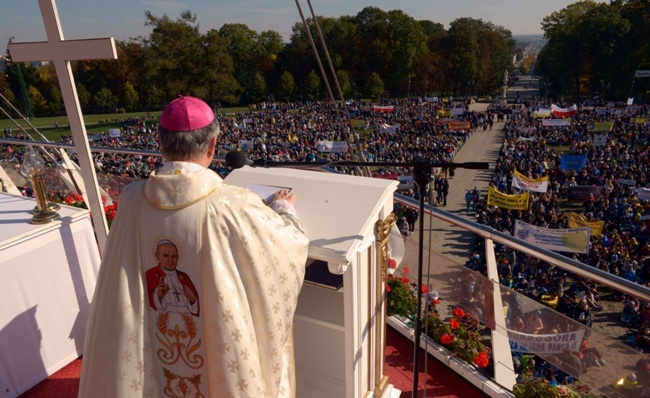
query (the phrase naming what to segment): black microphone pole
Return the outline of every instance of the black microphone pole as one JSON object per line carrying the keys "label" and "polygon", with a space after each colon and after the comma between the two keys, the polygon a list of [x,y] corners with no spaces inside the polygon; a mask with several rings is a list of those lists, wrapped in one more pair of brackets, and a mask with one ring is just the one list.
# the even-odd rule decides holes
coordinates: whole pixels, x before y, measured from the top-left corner
{"label": "black microphone pole", "polygon": [[415,319],[415,330],[413,376],[412,398],[416,398],[419,386],[419,377],[420,345],[422,330],[422,295],[423,271],[424,219],[424,209],[425,191],[426,185],[430,182],[431,174],[431,167],[422,163],[420,163],[414,166],[414,180],[417,185],[419,200],[419,231],[418,264],[417,301]]}

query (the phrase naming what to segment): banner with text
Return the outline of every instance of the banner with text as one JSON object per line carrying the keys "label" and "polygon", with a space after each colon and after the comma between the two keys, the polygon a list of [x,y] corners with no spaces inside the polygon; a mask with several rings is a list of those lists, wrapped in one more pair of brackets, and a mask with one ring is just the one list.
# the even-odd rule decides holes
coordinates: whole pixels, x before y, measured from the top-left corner
{"label": "banner with text", "polygon": [[451,121],[449,122],[448,123],[448,129],[451,130],[458,130],[469,129],[471,128],[470,123],[469,121]]}
{"label": "banner with text", "polygon": [[529,193],[527,192],[520,194],[516,195],[512,195],[504,194],[492,187],[490,185],[488,188],[488,206],[496,206],[500,208],[504,208],[516,210],[528,210],[528,205]]}
{"label": "banner with text", "polygon": [[399,132],[399,129],[400,125],[393,125],[384,124],[380,125],[380,133],[395,134]]}
{"label": "banner with text", "polygon": [[121,135],[121,131],[119,128],[115,129],[114,130],[113,128],[108,130],[109,132],[109,137],[114,138],[119,138]]}
{"label": "banner with text", "polygon": [[563,154],[561,157],[561,162],[560,166],[562,170],[574,170],[578,171],[582,169],[586,166],[586,155],[567,155]]}
{"label": "banner with text", "polygon": [[547,176],[535,179],[527,177],[515,170],[513,179],[512,183],[513,187],[523,190],[533,192],[546,193],[548,189],[549,177]]}
{"label": "banner with text", "polygon": [[571,228],[575,228],[590,227],[590,236],[596,236],[601,235],[605,222],[603,221],[588,221],[583,215],[574,212],[570,212],[568,226]]}
{"label": "banner with text", "polygon": [[595,147],[605,146],[607,142],[607,137],[608,137],[607,133],[595,133],[594,136],[593,143]]}
{"label": "banner with text", "polygon": [[590,230],[588,227],[565,229],[551,229],[532,225],[519,220],[515,220],[514,236],[522,240],[544,249],[563,252],[584,253],[589,253],[589,234]]}
{"label": "banner with text", "polygon": [[317,141],[317,151],[320,152],[338,152],[336,153],[345,152],[348,150],[347,142],[343,141]]}
{"label": "banner with text", "polygon": [[587,198],[590,193],[594,195],[594,200],[597,202],[606,199],[606,189],[602,186],[584,186],[576,185],[574,186],[570,186],[569,189],[568,196],[571,201],[577,200],[578,201],[583,201]]}
{"label": "banner with text", "polygon": [[650,188],[645,188],[641,187],[640,189],[639,187],[637,194],[637,198],[640,200],[650,200]]}
{"label": "banner with text", "polygon": [[548,334],[531,334],[519,332],[512,330],[508,330],[508,335],[512,352],[532,352],[540,355],[547,354],[561,354],[568,350],[575,352],[579,351],[585,333],[585,329],[580,329],[572,332]]}
{"label": "banner with text", "polygon": [[588,123],[588,131],[605,131],[609,132],[612,130],[614,123],[611,121],[607,122],[594,122]]}
{"label": "banner with text", "polygon": [[571,119],[565,118],[561,119],[548,119],[542,120],[542,126],[547,127],[552,127],[569,126],[571,123]]}

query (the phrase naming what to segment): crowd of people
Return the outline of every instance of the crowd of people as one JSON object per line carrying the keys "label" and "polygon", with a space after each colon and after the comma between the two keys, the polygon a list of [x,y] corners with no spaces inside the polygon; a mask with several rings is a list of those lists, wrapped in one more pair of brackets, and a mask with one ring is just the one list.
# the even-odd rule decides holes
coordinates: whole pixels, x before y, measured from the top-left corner
{"label": "crowd of people", "polygon": [[[484,112],[470,112],[464,103],[447,103],[418,100],[397,100],[383,105],[392,107],[391,112],[378,112],[368,103],[348,103],[347,109],[358,127],[354,130],[340,121],[343,110],[327,102],[287,103],[251,107],[248,112],[218,115],[221,131],[219,147],[225,152],[244,148],[250,159],[326,163],[347,158],[347,152],[325,152],[317,144],[324,141],[350,141],[368,162],[406,162],[424,160],[451,164],[455,154],[476,130],[490,131],[495,121],[505,121],[503,143],[490,185],[506,195],[520,192],[513,184],[515,170],[531,179],[548,176],[550,189],[545,193],[530,193],[528,210],[511,210],[487,205],[487,199],[477,187],[465,193],[466,210],[480,223],[512,235],[516,219],[540,227],[559,229],[569,227],[569,209],[583,214],[588,222],[604,221],[603,233],[591,236],[589,254],[567,254],[583,263],[650,287],[650,237],[649,228],[650,201],[638,199],[639,190],[648,186],[648,168],[650,164],[649,109],[647,105],[630,107],[603,103],[593,107],[581,107],[566,126],[544,125],[543,118],[536,117],[535,110],[550,108],[550,102],[539,99],[510,107],[491,106]],[[586,326],[591,326],[594,311],[601,311],[604,291],[594,283],[505,247],[499,248],[499,273],[502,284],[531,296]],[[113,196],[129,181],[148,177],[151,171],[163,165],[159,156],[114,154],[106,152],[93,154],[101,185]],[[156,135],[158,119],[151,118],[122,120],[123,127],[119,137],[104,133],[95,136],[93,146],[159,151]],[[650,352],[650,304],[612,293],[611,298],[625,302],[620,320],[631,329],[630,343],[641,351]],[[434,198],[431,204],[445,206],[454,168],[440,169],[427,188],[427,198]],[[405,237],[414,231],[417,212],[397,206],[401,232]],[[561,168],[562,152],[586,156],[586,166],[575,171]],[[486,273],[485,261],[482,257],[481,240],[477,240],[475,250],[467,264],[471,269]],[[589,195],[577,202],[571,193],[574,186],[603,187],[604,195]],[[611,122],[613,126],[604,143],[595,143],[595,133],[590,124]],[[5,160],[20,162],[21,151],[4,151],[0,155]],[[215,162],[210,166],[224,177],[229,171],[224,164]],[[467,121],[467,128],[451,128],[449,121]],[[533,319],[513,319],[512,323],[535,324]],[[464,109],[451,118],[447,112],[454,107]],[[417,190],[407,188],[402,193],[417,196]],[[390,170],[396,175],[407,174],[405,169]],[[5,137],[16,138],[16,132],[4,131]],[[60,143],[71,143],[71,137],[61,137]],[[552,333],[542,327],[532,333]]]}

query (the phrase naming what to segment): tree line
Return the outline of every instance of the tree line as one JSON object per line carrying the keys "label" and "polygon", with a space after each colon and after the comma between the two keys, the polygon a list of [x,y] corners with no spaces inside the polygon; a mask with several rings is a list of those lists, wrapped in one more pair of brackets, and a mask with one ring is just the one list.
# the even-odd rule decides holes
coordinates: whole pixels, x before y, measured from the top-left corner
{"label": "tree line", "polygon": [[[272,30],[256,32],[244,24],[227,24],[201,34],[195,14],[188,10],[175,19],[145,11],[145,25],[152,30],[147,36],[117,42],[118,60],[74,62],[74,70],[80,104],[86,113],[111,113],[116,111],[158,110],[179,94],[194,95],[221,106],[245,105],[265,101],[317,100],[325,97],[324,84],[303,23],[294,23],[289,41],[284,43],[279,33]],[[525,60],[509,30],[480,19],[458,18],[446,30],[442,24],[426,20],[417,20],[399,10],[384,11],[375,7],[365,7],[357,15],[334,18],[317,17],[344,98],[369,98],[447,95],[499,95],[505,70],[513,78],[517,63],[526,71],[532,60]],[[634,94],[644,100],[650,87],[650,79],[634,79],[635,71],[650,69],[650,0],[611,0],[610,4],[588,0],[581,0],[544,18],[542,23],[546,44],[533,64],[536,74],[541,75],[542,94],[558,98],[578,99],[597,96],[621,101]],[[29,104],[35,116],[60,115],[63,111],[63,102],[53,67],[22,64],[17,69],[8,52],[4,74],[0,75],[0,91],[24,112]],[[308,20],[309,30],[324,63],[324,53],[313,20]]]}
{"label": "tree line", "polygon": [[[117,42],[118,60],[78,61],[73,66],[79,100],[85,113],[111,113],[118,109],[126,111],[159,109],[179,94],[194,95],[224,106],[243,105],[271,100],[287,101],[323,99],[325,94],[323,81],[303,23],[294,24],[289,42],[284,44],[280,34],[272,30],[256,32],[244,24],[227,24],[201,34],[195,14],[188,10],[175,19],[145,11],[145,25],[151,29],[150,35]],[[450,95],[497,94],[505,71],[512,72],[517,43],[509,30],[480,19],[458,18],[446,29],[439,23],[425,20],[419,21],[399,10],[385,11],[375,7],[366,7],[355,16],[317,19],[344,97],[379,99],[383,97],[428,96],[443,93]],[[11,54],[7,53],[4,75],[0,79],[0,92],[24,110],[27,97],[35,116],[60,115],[64,109],[53,65],[35,67],[20,63],[20,71],[11,61]],[[324,63],[324,54],[313,20],[307,21]]]}

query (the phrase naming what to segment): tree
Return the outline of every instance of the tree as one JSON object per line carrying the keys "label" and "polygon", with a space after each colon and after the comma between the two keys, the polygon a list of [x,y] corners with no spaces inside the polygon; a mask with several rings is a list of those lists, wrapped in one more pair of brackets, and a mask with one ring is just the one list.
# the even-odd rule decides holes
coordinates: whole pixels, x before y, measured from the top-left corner
{"label": "tree", "polygon": [[77,95],[82,110],[87,110],[90,104],[92,98],[92,94],[88,91],[84,85],[80,83],[76,83]]}
{"label": "tree", "polygon": [[118,99],[112,92],[109,88],[104,87],[93,97],[93,101],[94,107],[96,112],[103,113],[113,113],[118,104]]}
{"label": "tree", "polygon": [[266,82],[263,76],[259,72],[254,75],[253,82],[250,89],[250,99],[256,103],[266,100],[268,95],[267,90]]}
{"label": "tree", "polygon": [[304,98],[310,101],[315,101],[320,99],[322,90],[321,89],[321,79],[315,71],[311,70],[307,76],[304,86]]}
{"label": "tree", "polygon": [[373,72],[368,79],[364,88],[364,92],[365,96],[375,101],[379,100],[383,94],[385,90],[384,83],[378,73]]}
{"label": "tree", "polygon": [[338,81],[340,86],[343,97],[347,99],[352,96],[352,86],[349,74],[346,70],[340,70],[336,72]]}
{"label": "tree", "polygon": [[563,91],[564,81],[567,80],[567,86],[573,86],[573,97],[577,100],[583,95],[593,95],[595,91],[600,89],[607,75],[606,70],[610,65],[619,63],[612,56],[617,45],[624,36],[630,29],[629,21],[621,17],[617,8],[609,5],[591,0],[582,0],[553,13],[543,19],[542,28],[548,41],[541,56],[544,62],[540,64],[541,71],[549,77],[552,85]]}
{"label": "tree", "polygon": [[278,85],[276,92],[276,96],[278,100],[286,102],[292,100],[294,95],[295,89],[295,82],[293,77],[290,72],[285,70],[281,76]]}
{"label": "tree", "polygon": [[36,116],[40,116],[47,115],[49,111],[48,105],[46,99],[42,94],[37,88],[33,86],[29,86],[27,93],[35,114]]}
{"label": "tree", "polygon": [[145,67],[151,72],[146,83],[157,85],[166,99],[174,98],[179,94],[193,95],[198,87],[195,82],[200,81],[203,70],[197,67],[197,55],[202,53],[201,37],[195,15],[188,10],[182,12],[176,21],[172,21],[166,14],[161,17],[156,17],[149,11],[145,11],[146,20],[145,25],[154,29],[146,41],[149,54],[145,59]]}
{"label": "tree", "polygon": [[129,81],[125,82],[121,91],[121,95],[120,102],[126,109],[126,110],[130,112],[134,110],[139,101],[139,96],[132,84]]}

